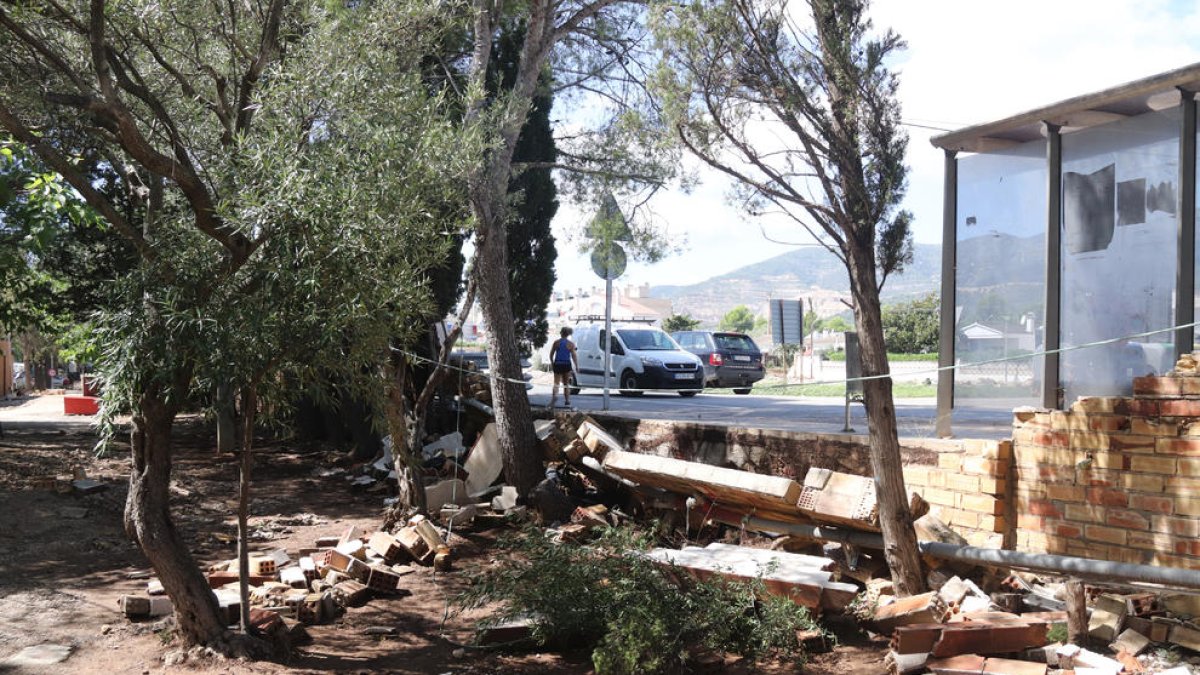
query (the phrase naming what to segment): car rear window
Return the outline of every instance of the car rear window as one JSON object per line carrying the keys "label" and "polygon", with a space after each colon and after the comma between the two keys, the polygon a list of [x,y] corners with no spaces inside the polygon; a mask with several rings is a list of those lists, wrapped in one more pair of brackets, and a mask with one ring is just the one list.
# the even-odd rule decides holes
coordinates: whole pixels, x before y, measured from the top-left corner
{"label": "car rear window", "polygon": [[719,349],[723,349],[749,351],[757,351],[757,347],[748,336],[740,335],[726,335],[716,334],[713,339]]}

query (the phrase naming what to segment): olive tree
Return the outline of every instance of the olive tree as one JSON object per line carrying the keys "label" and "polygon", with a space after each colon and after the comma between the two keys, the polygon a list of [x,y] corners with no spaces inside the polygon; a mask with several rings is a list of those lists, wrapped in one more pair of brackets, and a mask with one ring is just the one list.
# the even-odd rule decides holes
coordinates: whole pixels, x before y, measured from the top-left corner
{"label": "olive tree", "polygon": [[804,12],[786,0],[702,0],[684,5],[661,5],[654,17],[664,54],[656,81],[677,138],[696,158],[733,179],[741,199],[757,212],[771,206],[815,237],[845,266],[849,276],[856,329],[860,339],[871,458],[877,490],[886,557],[901,594],[919,593],[925,587],[905,488],[880,310],[880,290],[887,277],[911,261],[910,215],[898,208],[906,188],[905,152],[908,138],[901,127],[896,75],[889,70],[889,60],[904,45],[896,33],[872,31],[865,0],[807,0]]}
{"label": "olive tree", "polygon": [[[654,132],[657,112],[646,96],[642,54],[648,45],[643,0],[532,0],[506,3],[502,0],[472,0],[467,10],[473,47],[468,59],[463,128],[480,135],[487,147],[467,175],[468,199],[474,219],[475,257],[473,266],[482,311],[486,324],[494,406],[506,480],[524,495],[542,479],[543,472],[534,434],[529,403],[520,374],[520,353],[513,316],[507,241],[511,208],[507,191],[514,176],[527,169],[556,169],[573,196],[595,204],[611,190],[641,202],[674,171],[669,148]],[[554,130],[558,155],[551,161],[516,161],[518,141],[540,87],[550,87],[558,104],[583,103],[589,108],[583,126],[558,125]],[[519,22],[525,33],[508,88],[492,94],[485,85],[495,57],[493,38],[505,22]],[[632,238],[651,259],[659,253],[644,220],[634,218]]]}
{"label": "olive tree", "polygon": [[[216,381],[232,384],[252,412],[260,392],[282,394],[280,372],[308,374],[331,367],[357,373],[380,358],[423,300],[420,270],[443,255],[443,224],[428,216],[448,178],[462,173],[461,157],[470,140],[448,132],[414,65],[443,24],[436,9],[403,0],[365,4],[354,10],[329,10],[324,2],[185,3],[88,1],[0,5],[0,126],[64,179],[138,255],[138,267],[118,283],[118,302],[105,312],[100,335],[105,346],[106,412],[128,409],[132,414],[132,467],[125,517],[127,532],[140,546],[172,599],[184,641],[228,649],[232,641],[212,595],[173,521],[168,504],[174,419],[196,390],[209,391]],[[96,188],[80,166],[100,161],[116,173],[137,219]]]}

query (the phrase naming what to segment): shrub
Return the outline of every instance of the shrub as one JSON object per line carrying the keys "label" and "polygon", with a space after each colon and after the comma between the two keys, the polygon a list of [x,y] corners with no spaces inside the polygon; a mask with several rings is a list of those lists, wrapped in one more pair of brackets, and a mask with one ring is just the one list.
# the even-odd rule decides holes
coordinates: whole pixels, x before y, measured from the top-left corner
{"label": "shrub", "polygon": [[638,554],[651,543],[647,534],[612,528],[591,544],[555,543],[539,531],[529,530],[498,544],[512,553],[505,562],[478,575],[468,590],[455,601],[460,611],[497,603],[502,607],[484,626],[522,617],[533,618],[533,639],[539,644],[588,650],[598,674],[656,673],[685,666],[697,647],[711,652],[736,654],[754,661],[769,654],[800,660],[804,657],[796,632],[816,628],[806,609],[784,598],[767,594],[761,580],[743,583],[717,579],[698,581],[676,568],[662,566]]}

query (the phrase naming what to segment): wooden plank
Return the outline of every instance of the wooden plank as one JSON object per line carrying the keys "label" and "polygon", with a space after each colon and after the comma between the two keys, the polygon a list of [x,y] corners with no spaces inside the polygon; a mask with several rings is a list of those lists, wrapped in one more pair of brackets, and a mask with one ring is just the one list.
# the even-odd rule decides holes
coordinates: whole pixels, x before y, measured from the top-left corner
{"label": "wooden plank", "polygon": [[872,478],[836,472],[813,467],[807,473],[797,505],[801,512],[817,522],[845,525],[856,529],[879,532],[875,482]]}
{"label": "wooden plank", "polygon": [[670,458],[613,450],[604,456],[603,465],[606,470],[640,485],[657,487],[679,493],[703,496],[718,504],[744,506],[775,512],[797,514],[796,504],[802,491],[800,485],[789,478],[764,475]]}

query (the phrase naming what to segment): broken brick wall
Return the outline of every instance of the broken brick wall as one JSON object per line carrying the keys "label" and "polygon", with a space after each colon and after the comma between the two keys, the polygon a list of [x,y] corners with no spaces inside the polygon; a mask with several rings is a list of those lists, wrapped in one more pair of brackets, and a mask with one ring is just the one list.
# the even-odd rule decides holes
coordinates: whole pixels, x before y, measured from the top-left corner
{"label": "broken brick wall", "polygon": [[1136,377],[1133,397],[1084,397],[1075,402],[1069,411],[1017,411],[1014,415],[1014,466],[1017,548],[1022,551],[1055,553],[1124,562],[1200,569],[1200,378],[1178,377]]}
{"label": "broken brick wall", "polygon": [[[693,423],[633,419],[593,414],[606,428],[621,437],[632,451],[791,478],[802,483],[809,469],[813,467],[864,476],[871,475],[868,444],[866,435],[822,434],[766,430]],[[930,502],[933,512],[973,545],[999,548],[1012,543],[1014,535],[1005,533],[1016,518],[1010,513],[1012,501],[1008,496],[1012,447],[1009,441],[954,439],[901,439],[906,486]]]}

